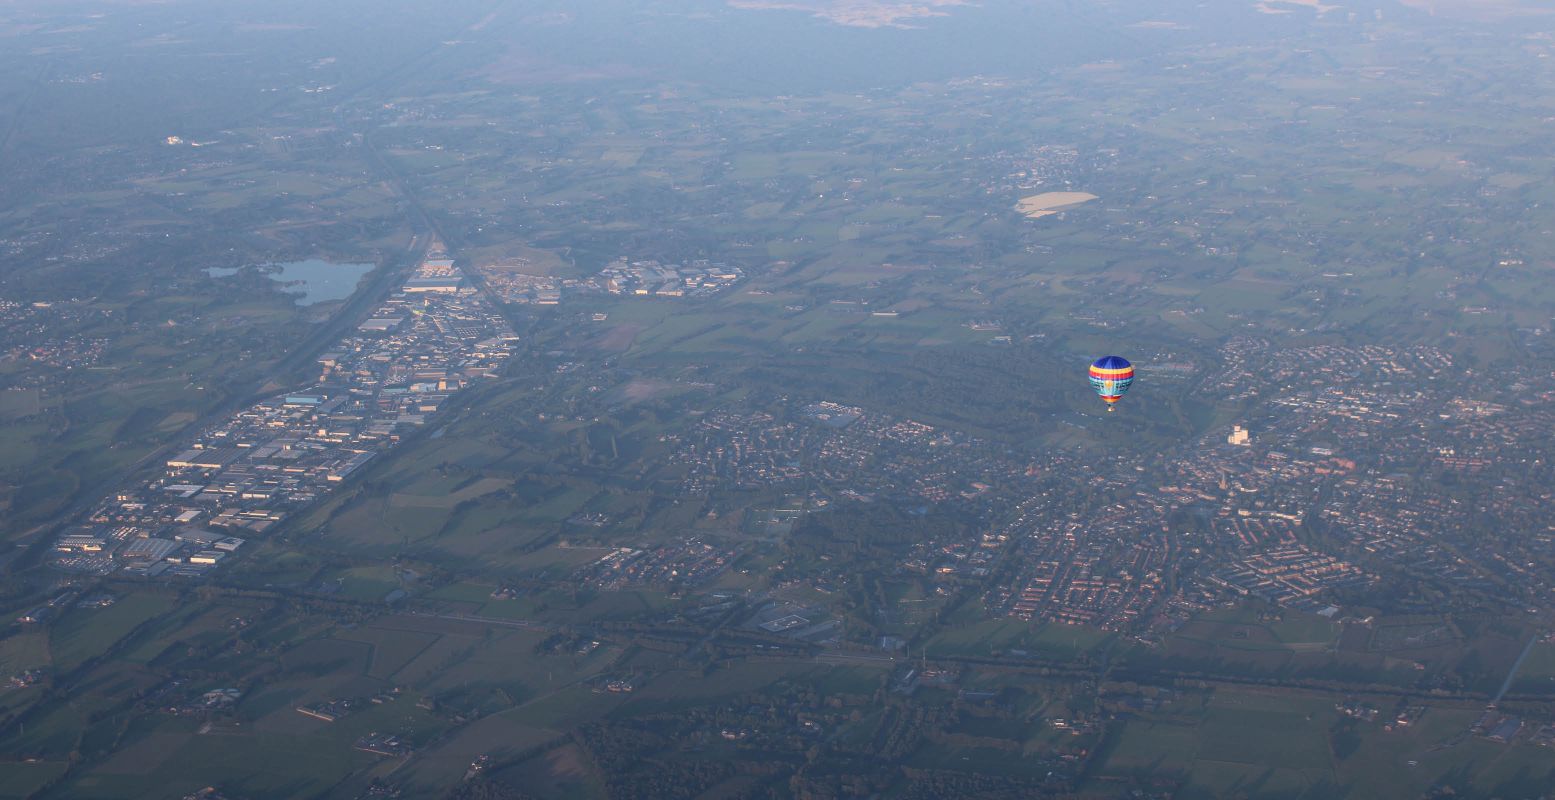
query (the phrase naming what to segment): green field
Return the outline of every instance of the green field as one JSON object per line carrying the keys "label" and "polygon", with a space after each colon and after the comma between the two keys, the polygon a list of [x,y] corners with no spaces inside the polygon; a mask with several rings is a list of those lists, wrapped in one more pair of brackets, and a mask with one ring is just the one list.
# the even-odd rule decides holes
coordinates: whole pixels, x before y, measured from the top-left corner
{"label": "green field", "polygon": [[70,670],[89,660],[103,655],[139,626],[174,608],[177,600],[170,595],[156,592],[138,592],[125,595],[112,605],[104,609],[75,608],[64,615],[51,629],[49,643],[52,665],[57,670]]}
{"label": "green field", "polygon": [[1105,645],[1112,637],[1097,629],[1059,624],[1033,624],[1010,620],[978,623],[945,631],[926,646],[930,655],[1013,655],[1012,650],[1024,651],[1029,657],[1056,660],[1071,660]]}

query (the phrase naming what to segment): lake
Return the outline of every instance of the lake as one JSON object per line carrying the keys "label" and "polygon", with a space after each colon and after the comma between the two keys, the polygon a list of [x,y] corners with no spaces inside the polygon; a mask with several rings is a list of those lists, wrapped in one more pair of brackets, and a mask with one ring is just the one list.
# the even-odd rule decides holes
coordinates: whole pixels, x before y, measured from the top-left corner
{"label": "lake", "polygon": [[[332,263],[317,258],[302,261],[268,264],[258,267],[264,274],[283,285],[283,292],[300,295],[296,301],[299,306],[345,299],[352,294],[363,276],[370,272],[374,265],[369,263]],[[212,267],[205,271],[214,279],[236,274],[242,268],[224,268]]]}

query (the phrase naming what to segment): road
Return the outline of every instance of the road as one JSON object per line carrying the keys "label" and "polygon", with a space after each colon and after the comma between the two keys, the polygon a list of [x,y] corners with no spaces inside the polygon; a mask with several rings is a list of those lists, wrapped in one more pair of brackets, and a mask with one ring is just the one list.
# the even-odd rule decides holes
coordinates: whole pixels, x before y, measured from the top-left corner
{"label": "road", "polygon": [[887,655],[875,655],[835,650],[828,650],[816,655],[814,660],[819,663],[834,665],[858,665],[883,667],[896,665],[896,657]]}
{"label": "road", "polygon": [[420,611],[409,611],[407,615],[422,618],[427,618],[449,620],[474,623],[525,630],[542,631],[555,631],[566,630],[568,626],[535,620],[503,618],[461,614],[443,614]]}
{"label": "road", "polygon": [[1519,656],[1511,667],[1509,672],[1499,690],[1492,699],[1489,705],[1493,707],[1497,705],[1513,684],[1519,670],[1539,639],[1539,635],[1532,635]]}

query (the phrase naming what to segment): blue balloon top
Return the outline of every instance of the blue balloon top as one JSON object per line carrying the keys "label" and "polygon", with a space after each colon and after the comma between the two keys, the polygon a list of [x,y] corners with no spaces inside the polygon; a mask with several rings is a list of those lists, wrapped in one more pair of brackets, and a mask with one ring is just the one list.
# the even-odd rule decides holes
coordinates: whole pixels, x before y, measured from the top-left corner
{"label": "blue balloon top", "polygon": [[1111,370],[1124,369],[1130,367],[1131,363],[1124,358],[1114,355],[1110,355],[1101,358],[1094,362],[1092,366],[1101,369]]}

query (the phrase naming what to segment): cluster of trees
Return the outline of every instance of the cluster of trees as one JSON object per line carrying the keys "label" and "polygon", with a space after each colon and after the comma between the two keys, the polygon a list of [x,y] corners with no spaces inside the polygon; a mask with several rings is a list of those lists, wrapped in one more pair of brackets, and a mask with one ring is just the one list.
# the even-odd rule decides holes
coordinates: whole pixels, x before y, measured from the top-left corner
{"label": "cluster of trees", "polygon": [[664,752],[677,749],[675,741],[634,722],[584,725],[576,731],[575,738],[603,773],[608,793],[614,797],[662,798],[666,800],[690,800],[735,774],[735,767],[729,762],[678,758]]}
{"label": "cluster of trees", "polygon": [[920,514],[914,514],[894,504],[881,503],[869,504],[840,503],[827,513],[807,515],[796,529],[787,544],[788,551],[797,557],[860,557],[867,558],[898,555],[917,543],[942,538],[965,527],[966,521],[934,508]]}
{"label": "cluster of trees", "polygon": [[443,800],[534,800],[534,796],[505,782],[490,778],[483,777],[462,783],[446,794]]}
{"label": "cluster of trees", "polygon": [[965,772],[906,768],[903,772],[905,789],[901,796],[906,800],[929,800],[948,797],[973,798],[980,800],[1022,800],[1026,798],[1056,796],[1068,790],[1068,781],[1058,777],[1042,780]]}

